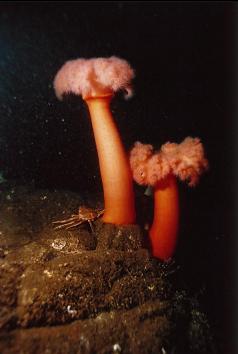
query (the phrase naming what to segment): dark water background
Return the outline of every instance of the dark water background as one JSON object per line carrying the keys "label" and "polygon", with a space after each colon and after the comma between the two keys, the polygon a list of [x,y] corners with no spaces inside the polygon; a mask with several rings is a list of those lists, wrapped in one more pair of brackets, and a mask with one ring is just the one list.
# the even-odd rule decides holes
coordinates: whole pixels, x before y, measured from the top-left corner
{"label": "dark water background", "polygon": [[116,55],[129,61],[137,74],[134,82],[135,96],[129,101],[117,100],[113,101],[113,111],[127,150],[137,140],[159,146],[169,140],[179,142],[187,136],[200,137],[205,147],[210,164],[210,171],[202,178],[199,186],[193,190],[184,185],[180,184],[181,208],[180,240],[176,256],[188,285],[194,293],[203,291],[202,300],[216,334],[221,353],[233,353],[236,327],[235,302],[235,270],[236,245],[233,240],[234,232],[235,189],[234,169],[236,128],[230,96],[235,70],[233,58],[235,36],[234,27],[236,8],[235,3],[215,2],[97,2],[0,2],[0,171],[6,180],[15,180],[20,184],[34,184],[35,188],[64,189],[79,192],[85,190],[95,193],[102,188],[93,136],[86,109],[81,100],[71,99],[65,104],[56,99],[52,85],[55,74],[65,61],[69,59]]}

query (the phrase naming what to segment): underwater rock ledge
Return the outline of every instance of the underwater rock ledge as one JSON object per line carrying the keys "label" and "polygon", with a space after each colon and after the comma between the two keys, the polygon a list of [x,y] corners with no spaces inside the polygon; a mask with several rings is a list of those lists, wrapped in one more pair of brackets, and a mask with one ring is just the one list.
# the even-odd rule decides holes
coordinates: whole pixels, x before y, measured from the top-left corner
{"label": "underwater rock ledge", "polygon": [[177,271],[173,264],[164,264],[151,257],[149,250],[145,247],[143,233],[138,225],[120,226],[104,224],[98,219],[93,225],[93,233],[87,225],[70,230],[54,230],[52,221],[60,218],[62,213],[70,215],[86,199],[75,194],[55,191],[30,190],[26,187],[16,187],[11,195],[9,190],[2,191],[0,211],[5,217],[1,219],[0,264],[0,353],[5,354],[33,354],[116,353],[168,353],[215,353],[208,322],[205,315],[199,308],[199,304],[178,286]]}

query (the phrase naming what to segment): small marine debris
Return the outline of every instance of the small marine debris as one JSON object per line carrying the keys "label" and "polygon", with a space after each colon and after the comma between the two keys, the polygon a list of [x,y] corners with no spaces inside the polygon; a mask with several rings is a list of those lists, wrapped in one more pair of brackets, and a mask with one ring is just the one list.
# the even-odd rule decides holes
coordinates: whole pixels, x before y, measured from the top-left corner
{"label": "small marine debris", "polygon": [[113,345],[113,353],[120,353],[122,351],[121,346],[117,343]]}
{"label": "small marine debris", "polygon": [[71,305],[68,305],[67,307],[67,311],[70,315],[74,316],[78,313],[77,312],[75,309],[71,309]]}
{"label": "small marine debris", "polygon": [[66,241],[61,239],[56,239],[52,242],[51,246],[55,249],[58,250],[62,250],[66,245]]}
{"label": "small marine debris", "polygon": [[54,277],[53,276],[53,272],[46,269],[42,272],[50,278]]}

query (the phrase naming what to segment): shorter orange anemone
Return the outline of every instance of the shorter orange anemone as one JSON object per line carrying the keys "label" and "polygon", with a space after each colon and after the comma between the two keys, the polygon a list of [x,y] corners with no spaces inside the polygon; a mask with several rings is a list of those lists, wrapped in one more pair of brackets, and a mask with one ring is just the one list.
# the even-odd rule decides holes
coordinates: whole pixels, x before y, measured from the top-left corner
{"label": "shorter orange anemone", "polygon": [[149,235],[151,243],[152,253],[155,257],[165,261],[169,260],[174,254],[176,247],[179,224],[179,200],[176,176],[183,181],[188,181],[189,186],[194,186],[198,183],[200,175],[208,168],[208,162],[204,156],[204,151],[203,146],[198,138],[187,137],[181,144],[171,143],[167,143],[161,147],[159,152],[154,153],[152,145],[145,145],[138,142],[135,145],[130,154],[130,162],[134,179],[139,185],[151,185],[154,189],[154,215],[152,224],[149,230]]}

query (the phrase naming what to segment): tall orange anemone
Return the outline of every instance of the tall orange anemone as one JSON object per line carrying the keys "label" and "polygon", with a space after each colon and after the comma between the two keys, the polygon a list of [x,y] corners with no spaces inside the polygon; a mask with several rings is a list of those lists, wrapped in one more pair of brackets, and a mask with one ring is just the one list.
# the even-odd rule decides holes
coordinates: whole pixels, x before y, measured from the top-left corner
{"label": "tall orange anemone", "polygon": [[195,138],[187,137],[181,144],[167,143],[161,147],[159,152],[153,153],[153,147],[150,145],[145,145],[138,142],[135,145],[130,154],[130,162],[134,178],[137,183],[141,185],[151,185],[154,189],[154,215],[152,224],[149,230],[149,235],[151,243],[152,253],[155,257],[165,261],[170,259],[174,254],[176,247],[179,224],[179,200],[176,176],[183,181],[188,181],[190,186],[195,186],[198,182],[200,176],[208,167],[208,162],[204,156],[204,149],[199,139]]}
{"label": "tall orange anemone", "polygon": [[103,221],[107,223],[122,224],[133,224],[135,221],[135,211],[132,175],[128,158],[121,140],[119,132],[113,118],[110,108],[110,103],[115,91],[122,90],[129,96],[132,94],[130,82],[134,76],[134,72],[126,61],[115,57],[108,58],[78,59],[66,62],[56,75],[54,82],[54,87],[58,98],[61,100],[64,94],[71,93],[82,96],[88,107],[93,128],[98,155],[104,195],[105,211],[103,217]]}

